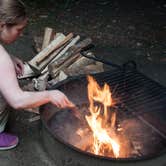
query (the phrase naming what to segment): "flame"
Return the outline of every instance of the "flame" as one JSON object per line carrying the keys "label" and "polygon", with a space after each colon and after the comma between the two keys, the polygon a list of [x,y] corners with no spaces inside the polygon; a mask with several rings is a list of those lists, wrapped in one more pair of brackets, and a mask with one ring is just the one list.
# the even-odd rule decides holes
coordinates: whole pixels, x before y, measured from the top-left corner
{"label": "flame", "polygon": [[[105,83],[103,88],[99,86],[92,76],[88,76],[88,96],[90,104],[89,107],[90,115],[89,115],[85,117],[87,121],[89,126],[91,129],[93,133],[93,145],[91,151],[97,155],[105,155],[105,153],[109,152],[113,152],[114,156],[117,158],[119,155],[120,150],[120,146],[117,140],[116,139],[114,130],[115,126],[116,118],[116,114],[112,112],[111,119],[111,124],[109,124],[108,123],[109,117],[109,113],[108,109],[112,104],[112,98],[109,86]],[[112,129],[110,133],[110,128]],[[108,131],[108,126],[109,125],[109,129]]]}

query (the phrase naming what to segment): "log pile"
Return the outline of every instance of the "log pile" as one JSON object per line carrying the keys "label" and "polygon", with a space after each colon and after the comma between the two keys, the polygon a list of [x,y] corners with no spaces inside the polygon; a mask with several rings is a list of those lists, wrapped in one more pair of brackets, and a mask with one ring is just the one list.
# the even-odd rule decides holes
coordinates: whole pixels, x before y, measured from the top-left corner
{"label": "log pile", "polygon": [[[37,50],[37,55],[35,56],[29,61],[25,64],[24,76],[19,77],[19,79],[33,77],[32,81],[35,89],[40,91],[44,90],[50,86],[69,77],[69,76],[73,76],[83,74],[89,74],[103,71],[103,67],[102,63],[86,58],[81,55],[80,51],[85,48],[93,42],[90,38],[81,39],[79,35],[75,35],[72,33],[65,35],[62,33],[57,33],[51,28],[47,27],[45,29],[43,38],[34,38],[35,46],[36,52]],[[93,52],[87,51],[87,55],[94,56]]]}

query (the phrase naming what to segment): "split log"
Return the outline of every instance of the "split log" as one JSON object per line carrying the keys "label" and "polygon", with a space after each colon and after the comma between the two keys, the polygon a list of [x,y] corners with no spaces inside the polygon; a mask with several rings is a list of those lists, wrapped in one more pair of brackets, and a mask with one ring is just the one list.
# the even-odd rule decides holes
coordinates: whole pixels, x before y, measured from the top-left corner
{"label": "split log", "polygon": [[63,71],[60,71],[59,74],[58,81],[61,81],[67,79],[68,75]]}
{"label": "split log", "polygon": [[[73,35],[71,32],[70,34],[65,37],[64,40],[63,40],[58,43],[54,42],[56,43],[55,45],[52,41],[51,43],[48,47],[45,52],[46,54],[42,57],[41,55],[40,57],[36,62],[38,66],[44,59],[46,59],[48,57],[51,52],[60,48],[61,47],[70,40],[72,39]],[[51,46],[52,43],[52,48]]]}
{"label": "split log", "polygon": [[33,40],[34,42],[33,46],[34,45],[35,52],[39,53],[41,51],[41,47],[43,39],[41,36],[34,36]]}
{"label": "split log", "polygon": [[46,66],[41,73],[43,73],[47,71],[48,71],[48,65],[47,67],[48,64],[53,62],[57,59],[61,58],[63,55],[64,57],[64,55],[69,49],[71,47],[77,43],[80,38],[80,36],[77,36],[71,40],[72,41],[68,43],[64,48],[62,47],[56,51],[51,54],[50,57],[45,60],[41,65],[42,65]]}
{"label": "split log", "polygon": [[54,30],[52,28],[46,27],[45,29],[43,41],[41,50],[42,50],[47,47],[54,38]]}
{"label": "split log", "polygon": [[71,42],[58,54],[53,60],[54,61],[60,58],[66,53],[69,48],[73,46],[80,40],[80,36],[78,35],[74,38],[73,38]]}
{"label": "split log", "polygon": [[67,74],[65,75],[72,76],[76,76],[82,74],[92,74],[102,72],[104,71],[103,66],[103,64],[102,63],[98,63],[96,64],[92,64],[85,66],[83,66],[79,68],[68,68],[65,70],[63,71]]}
{"label": "split log", "polygon": [[22,76],[17,76],[18,79],[20,79],[32,77],[36,76],[36,72],[35,74],[34,72],[27,63],[24,63],[24,71]]}
{"label": "split log", "polygon": [[48,65],[48,68],[49,72],[53,78],[55,78],[60,70],[62,70],[67,67],[68,67],[72,64],[79,58],[81,57],[81,54],[79,53],[81,50],[83,48],[89,45],[92,41],[90,38],[88,38],[71,47],[70,48],[67,53],[63,57],[58,59],[54,62],[52,64]]}
{"label": "split log", "polygon": [[54,63],[49,65],[48,68],[48,70],[52,78],[55,78],[61,70],[65,69],[66,68],[76,61],[81,55],[79,54],[75,54],[75,55],[70,57],[69,59],[69,57],[65,58],[65,61],[64,59],[60,59],[59,63],[57,64]]}
{"label": "split log", "polygon": [[99,62],[98,63],[86,66],[85,66],[84,70],[85,74],[91,74],[95,73],[104,72],[103,63]]}
{"label": "split log", "polygon": [[36,89],[34,90],[41,91],[46,90],[48,78],[49,77],[49,73],[47,72],[45,73],[44,74],[37,78],[35,78],[32,80],[34,88]]}
{"label": "split log", "polygon": [[78,69],[91,64],[95,64],[95,61],[91,59],[85,58],[87,57],[82,57],[79,59],[70,66],[69,65],[69,70],[74,70],[72,71],[76,70],[74,71],[78,70]]}
{"label": "split log", "polygon": [[71,33],[65,37],[63,34],[60,35],[54,40],[43,50],[30,61],[29,62],[30,65],[34,71],[35,72],[40,73],[42,68],[44,67],[42,66],[43,67],[39,66],[42,61],[49,57],[50,53],[51,53],[56,50],[60,48],[61,47],[73,37],[73,34]]}
{"label": "split log", "polygon": [[50,57],[47,57],[43,62],[42,61],[38,67],[40,69],[40,73],[42,74],[46,72],[47,71],[48,71],[47,65],[50,63],[51,63],[51,62],[58,54],[64,47],[65,46],[61,47],[58,49],[52,52],[49,56]]}

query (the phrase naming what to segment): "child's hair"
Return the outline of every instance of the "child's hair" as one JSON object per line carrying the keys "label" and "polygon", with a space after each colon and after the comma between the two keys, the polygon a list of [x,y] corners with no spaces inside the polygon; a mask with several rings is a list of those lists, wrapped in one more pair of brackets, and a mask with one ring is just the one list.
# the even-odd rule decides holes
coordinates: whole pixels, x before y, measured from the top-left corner
{"label": "child's hair", "polygon": [[10,25],[14,25],[18,24],[27,18],[27,16],[24,3],[22,1],[18,0],[0,0],[0,22],[3,22],[10,26]]}

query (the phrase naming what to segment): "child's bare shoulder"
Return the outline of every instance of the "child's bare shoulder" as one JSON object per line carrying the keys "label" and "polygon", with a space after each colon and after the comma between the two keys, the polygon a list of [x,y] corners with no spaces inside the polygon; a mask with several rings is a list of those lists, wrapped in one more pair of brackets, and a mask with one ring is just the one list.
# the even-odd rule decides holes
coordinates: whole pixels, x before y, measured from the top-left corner
{"label": "child's bare shoulder", "polygon": [[[6,50],[3,45],[0,45],[0,59],[1,63],[4,61],[6,62],[7,60],[8,62],[10,57],[7,51]],[[3,64],[1,64],[1,65],[2,65]]]}
{"label": "child's bare shoulder", "polygon": [[3,45],[0,44],[0,51],[1,57],[4,53],[5,55],[8,54],[6,50]]}
{"label": "child's bare shoulder", "polygon": [[0,44],[0,51],[5,51],[5,50],[4,46]]}

